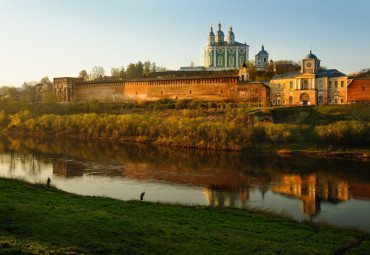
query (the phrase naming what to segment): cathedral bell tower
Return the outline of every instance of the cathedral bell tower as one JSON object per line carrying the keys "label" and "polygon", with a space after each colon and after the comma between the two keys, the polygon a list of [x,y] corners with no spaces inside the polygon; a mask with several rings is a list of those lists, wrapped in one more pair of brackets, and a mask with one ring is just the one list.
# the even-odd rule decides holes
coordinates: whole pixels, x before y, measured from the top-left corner
{"label": "cathedral bell tower", "polygon": [[215,36],[213,32],[213,27],[211,26],[209,35],[208,36],[208,45],[211,46],[215,45]]}
{"label": "cathedral bell tower", "polygon": [[312,53],[311,49],[310,52],[301,62],[301,73],[317,73],[320,69],[320,60],[313,54]]}

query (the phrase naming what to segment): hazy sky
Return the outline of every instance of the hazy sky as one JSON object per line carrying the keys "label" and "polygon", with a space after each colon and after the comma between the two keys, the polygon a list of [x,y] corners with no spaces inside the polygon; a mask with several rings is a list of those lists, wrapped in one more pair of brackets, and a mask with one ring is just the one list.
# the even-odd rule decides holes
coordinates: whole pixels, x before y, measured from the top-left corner
{"label": "hazy sky", "polygon": [[90,71],[93,66],[102,65],[109,76],[111,67],[127,66],[131,62],[144,61],[148,60],[162,66],[175,70],[182,66],[188,66],[192,60],[197,65],[203,65],[203,48],[207,42],[207,36],[211,25],[216,28],[220,18],[225,36],[231,24],[237,41],[250,44],[250,60],[254,58],[263,43],[272,60],[290,59],[298,62],[309,52],[310,44],[314,53],[321,61],[321,65],[330,68],[335,68],[347,74],[359,71],[364,68],[370,68],[370,0],[313,0],[309,1],[289,0],[228,1],[206,0],[188,0],[184,1],[166,0],[0,0],[0,85],[12,85],[19,86],[25,81],[38,81],[43,77],[77,76],[82,69]]}

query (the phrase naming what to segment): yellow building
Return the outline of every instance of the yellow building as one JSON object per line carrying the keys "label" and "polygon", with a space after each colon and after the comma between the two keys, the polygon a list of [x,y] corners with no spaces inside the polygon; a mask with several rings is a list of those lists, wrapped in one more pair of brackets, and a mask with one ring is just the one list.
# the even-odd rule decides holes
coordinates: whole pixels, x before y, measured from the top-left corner
{"label": "yellow building", "polygon": [[301,62],[301,71],[290,72],[280,75],[276,75],[271,79],[270,84],[271,93],[270,98],[272,106],[305,105],[336,104],[343,104],[347,103],[347,76],[335,69],[323,70],[320,66],[320,61],[311,51]]}

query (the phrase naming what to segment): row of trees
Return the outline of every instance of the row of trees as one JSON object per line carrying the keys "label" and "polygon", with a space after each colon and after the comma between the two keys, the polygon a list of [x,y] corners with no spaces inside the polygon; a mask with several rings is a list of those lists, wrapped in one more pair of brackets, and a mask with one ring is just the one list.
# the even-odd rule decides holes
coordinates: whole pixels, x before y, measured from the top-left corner
{"label": "row of trees", "polygon": [[52,84],[49,78],[47,76],[42,78],[39,82],[31,81],[33,82],[24,82],[22,86],[23,87],[3,86],[0,89],[0,98],[5,99],[16,101],[21,100],[27,100],[34,104],[39,102],[43,100],[50,100],[52,96]]}
{"label": "row of trees", "polygon": [[146,61],[143,63],[140,61],[136,63],[131,63],[127,65],[126,70],[123,66],[118,68],[114,67],[111,68],[110,76],[106,76],[105,69],[101,66],[97,66],[93,67],[89,73],[85,70],[81,70],[78,77],[80,78],[84,78],[85,81],[113,80],[135,79],[138,78],[145,78],[149,77],[149,74],[155,72],[165,72],[167,68],[163,67],[158,67],[155,62]]}

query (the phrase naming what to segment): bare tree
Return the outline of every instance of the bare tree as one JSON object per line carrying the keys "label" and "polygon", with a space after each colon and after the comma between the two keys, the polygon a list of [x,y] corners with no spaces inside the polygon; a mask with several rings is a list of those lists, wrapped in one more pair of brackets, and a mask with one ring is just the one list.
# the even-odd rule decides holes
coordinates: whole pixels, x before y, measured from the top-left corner
{"label": "bare tree", "polygon": [[103,67],[101,66],[96,66],[94,67],[93,67],[90,73],[90,75],[89,75],[91,80],[102,80],[105,75],[105,71]]}

